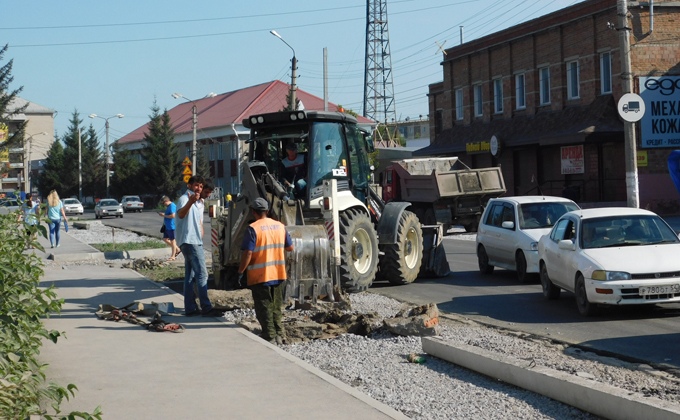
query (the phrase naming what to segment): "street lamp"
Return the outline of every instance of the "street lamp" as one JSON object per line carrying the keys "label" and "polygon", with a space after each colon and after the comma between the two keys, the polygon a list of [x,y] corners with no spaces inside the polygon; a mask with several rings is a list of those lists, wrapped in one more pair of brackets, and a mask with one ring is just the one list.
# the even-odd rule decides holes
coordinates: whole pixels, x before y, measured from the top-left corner
{"label": "street lamp", "polygon": [[275,30],[271,30],[270,33],[278,38],[288,46],[293,51],[292,66],[292,71],[291,94],[291,102],[292,110],[297,110],[296,99],[296,75],[297,63],[295,51],[292,46],[289,45]]}
{"label": "street lamp", "polygon": [[48,135],[47,131],[34,134],[30,135],[24,140],[24,143],[28,143],[29,145],[27,156],[27,163],[26,168],[27,166],[25,181],[28,187],[28,193],[32,193],[32,189],[31,164],[31,158],[30,158],[32,147],[32,141],[34,136],[43,135]]}
{"label": "street lamp", "polygon": [[[175,93],[171,96],[176,99],[182,98],[188,102],[192,102],[193,122],[192,127],[193,133],[191,154],[192,154],[191,160],[192,164],[192,175],[196,175],[197,164],[196,160],[197,146],[197,106],[196,104],[197,100],[192,100],[178,93]],[[211,92],[204,97],[200,99],[211,98],[217,96],[215,93]]]}
{"label": "street lamp", "polygon": [[106,198],[109,198],[110,184],[110,161],[109,138],[109,119],[114,118],[122,118],[125,116],[122,114],[117,114],[113,116],[107,118],[99,116],[96,114],[90,114],[88,118],[100,118],[105,120],[106,124],[105,123],[106,131]]}

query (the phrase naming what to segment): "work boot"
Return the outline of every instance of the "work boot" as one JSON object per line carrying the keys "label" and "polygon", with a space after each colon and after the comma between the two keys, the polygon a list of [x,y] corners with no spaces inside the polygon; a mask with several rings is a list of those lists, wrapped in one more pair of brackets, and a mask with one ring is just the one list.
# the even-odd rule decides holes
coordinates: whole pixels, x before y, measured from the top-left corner
{"label": "work boot", "polygon": [[283,345],[283,340],[282,336],[278,335],[277,335],[274,340],[277,345]]}

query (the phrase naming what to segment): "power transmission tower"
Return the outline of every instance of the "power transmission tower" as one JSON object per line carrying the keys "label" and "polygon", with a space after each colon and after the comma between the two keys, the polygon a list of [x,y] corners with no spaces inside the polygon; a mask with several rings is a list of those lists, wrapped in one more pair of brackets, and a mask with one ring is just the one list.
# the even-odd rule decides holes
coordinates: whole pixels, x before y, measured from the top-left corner
{"label": "power transmission tower", "polygon": [[365,61],[365,75],[363,109],[363,116],[378,122],[387,123],[389,117],[396,119],[390,46],[389,41],[387,10],[387,0],[367,0],[366,38]]}

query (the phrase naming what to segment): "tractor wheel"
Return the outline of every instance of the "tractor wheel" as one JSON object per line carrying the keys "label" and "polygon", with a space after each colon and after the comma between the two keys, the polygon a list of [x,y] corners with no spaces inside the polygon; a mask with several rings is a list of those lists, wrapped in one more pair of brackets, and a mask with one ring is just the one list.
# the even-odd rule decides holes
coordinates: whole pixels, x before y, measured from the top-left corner
{"label": "tractor wheel", "polygon": [[422,232],[419,221],[415,214],[409,211],[403,211],[397,227],[397,244],[383,245],[381,248],[385,255],[380,258],[380,265],[381,277],[387,279],[391,283],[397,285],[412,283],[418,276],[422,260],[423,250],[423,241]]}
{"label": "tractor wheel", "polygon": [[360,210],[348,209],[341,214],[339,223],[341,254],[340,276],[343,289],[352,292],[364,291],[370,287],[375,278],[378,264],[378,249],[377,234],[368,215]]}

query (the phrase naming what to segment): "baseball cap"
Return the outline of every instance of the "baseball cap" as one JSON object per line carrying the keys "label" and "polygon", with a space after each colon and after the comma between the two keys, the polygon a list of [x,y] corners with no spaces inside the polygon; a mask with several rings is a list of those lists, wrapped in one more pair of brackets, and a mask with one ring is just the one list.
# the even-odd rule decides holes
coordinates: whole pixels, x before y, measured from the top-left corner
{"label": "baseball cap", "polygon": [[261,198],[257,198],[250,204],[250,208],[255,210],[264,211],[268,210],[268,203],[265,199],[260,197]]}

